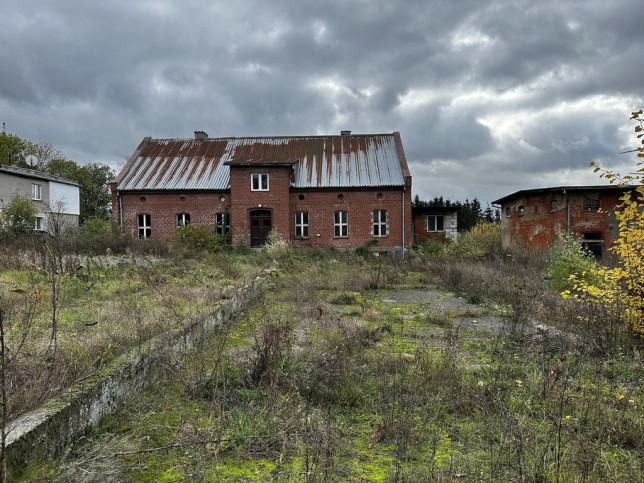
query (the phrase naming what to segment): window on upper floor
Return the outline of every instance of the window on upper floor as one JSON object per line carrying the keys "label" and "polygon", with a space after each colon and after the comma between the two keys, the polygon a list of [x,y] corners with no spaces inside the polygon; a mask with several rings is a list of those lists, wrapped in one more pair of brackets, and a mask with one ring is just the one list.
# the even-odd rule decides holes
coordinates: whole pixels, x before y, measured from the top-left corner
{"label": "window on upper floor", "polygon": [[445,231],[444,224],[444,215],[427,215],[427,232],[436,232]]}
{"label": "window on upper floor", "polygon": [[599,200],[597,199],[585,199],[583,202],[583,210],[586,211],[598,211],[599,209]]}
{"label": "window on upper floor", "polygon": [[373,237],[382,237],[387,236],[388,232],[387,227],[387,210],[373,210]]}
{"label": "window on upper floor", "polygon": [[188,213],[178,213],[176,219],[177,217],[177,227],[179,227],[186,226],[190,224],[190,214]]}
{"label": "window on upper floor", "polygon": [[251,173],[251,191],[269,191],[269,178],[268,173]]}
{"label": "window on upper floor", "polygon": [[41,200],[42,198],[42,185],[38,184],[32,184],[32,199],[35,200]]}
{"label": "window on upper floor", "polygon": [[506,217],[511,217],[512,213],[512,208],[510,207],[506,207],[505,213]]}
{"label": "window on upper floor", "polygon": [[220,212],[216,214],[215,233],[221,235],[225,235],[229,234],[230,230],[230,217],[228,212]]}
{"label": "window on upper floor", "polygon": [[149,238],[151,237],[151,214],[137,214],[138,228],[138,237],[142,239]]}
{"label": "window on upper floor", "polygon": [[334,214],[334,237],[348,237],[348,211],[336,211]]}
{"label": "window on upper floor", "polygon": [[558,209],[558,201],[556,200],[551,200],[550,203],[550,211],[552,212],[556,212]]}
{"label": "window on upper floor", "polygon": [[517,211],[519,216],[523,216],[524,214],[524,207],[523,205],[519,205]]}
{"label": "window on upper floor", "polygon": [[295,212],[295,238],[309,238],[309,212]]}

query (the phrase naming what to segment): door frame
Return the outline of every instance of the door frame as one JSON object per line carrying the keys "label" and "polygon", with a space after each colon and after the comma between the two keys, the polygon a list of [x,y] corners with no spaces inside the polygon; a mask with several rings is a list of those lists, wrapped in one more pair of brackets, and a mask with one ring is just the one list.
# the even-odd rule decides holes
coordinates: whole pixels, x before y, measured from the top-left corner
{"label": "door frame", "polygon": [[[248,211],[250,231],[250,247],[261,247],[267,242],[268,235],[272,229],[272,210],[265,208],[254,208]],[[253,225],[254,220],[258,220],[258,226]]]}

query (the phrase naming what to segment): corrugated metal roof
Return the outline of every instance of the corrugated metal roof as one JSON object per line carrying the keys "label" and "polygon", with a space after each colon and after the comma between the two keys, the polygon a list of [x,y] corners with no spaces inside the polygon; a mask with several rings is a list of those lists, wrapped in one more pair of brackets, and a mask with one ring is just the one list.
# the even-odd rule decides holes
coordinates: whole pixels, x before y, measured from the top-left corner
{"label": "corrugated metal roof", "polygon": [[146,144],[142,143],[141,150],[125,167],[119,177],[118,190],[220,190],[229,189],[229,166],[250,165],[292,165],[294,170],[293,188],[396,186],[404,185],[404,176],[393,133],[372,135],[309,136],[283,137],[185,139],[151,139]]}

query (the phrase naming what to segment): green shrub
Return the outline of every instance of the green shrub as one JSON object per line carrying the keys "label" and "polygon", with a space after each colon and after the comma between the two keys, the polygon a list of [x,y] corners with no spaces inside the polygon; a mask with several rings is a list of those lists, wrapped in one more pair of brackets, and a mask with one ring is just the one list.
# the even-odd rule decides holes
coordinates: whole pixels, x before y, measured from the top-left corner
{"label": "green shrub", "polygon": [[172,238],[170,238],[169,243],[171,249],[178,249],[200,251],[208,251],[214,253],[221,250],[227,246],[227,237],[218,234],[200,225],[185,225],[176,229]]}
{"label": "green shrub", "polygon": [[119,227],[115,225],[109,220],[104,220],[95,218],[89,220],[82,225],[79,230],[80,234],[88,237],[97,239],[109,237],[117,237],[121,235]]}
{"label": "green shrub", "polygon": [[447,247],[451,242],[444,236],[435,237],[427,240],[418,246],[416,250],[416,254],[420,256],[445,256]]}
{"label": "green shrub", "polygon": [[468,232],[464,234],[460,242],[472,247],[474,252],[481,252],[486,255],[495,255],[503,253],[501,241],[501,228],[499,224],[484,222],[480,222]]}
{"label": "green shrub", "polygon": [[554,240],[551,244],[548,251],[546,263],[546,274],[550,287],[559,292],[563,292],[567,290],[574,290],[574,283],[570,278],[574,273],[578,279],[586,279],[591,276],[591,270],[595,270],[599,268],[599,264],[590,252],[584,249],[580,243],[570,234],[560,234],[559,238]]}
{"label": "green shrub", "polygon": [[29,198],[15,192],[8,204],[4,206],[0,220],[0,224],[2,228],[12,234],[17,235],[31,233],[35,227],[36,217],[38,210]]}
{"label": "green shrub", "polygon": [[378,246],[379,245],[379,241],[377,239],[373,239],[367,242],[366,242],[355,249],[355,253],[360,256],[362,257],[366,257],[372,254],[372,250],[373,248]]}

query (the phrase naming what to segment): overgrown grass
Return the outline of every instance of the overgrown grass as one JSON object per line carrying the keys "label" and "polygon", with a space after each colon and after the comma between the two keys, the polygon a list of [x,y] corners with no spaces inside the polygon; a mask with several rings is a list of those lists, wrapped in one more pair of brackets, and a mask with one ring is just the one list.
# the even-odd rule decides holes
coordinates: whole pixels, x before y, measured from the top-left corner
{"label": "overgrown grass", "polygon": [[232,260],[228,253],[209,254],[205,252],[195,256],[186,256],[185,251],[173,256],[160,257],[142,253],[93,255],[69,251],[55,240],[32,239],[24,249],[3,250],[0,254],[0,313],[3,319],[7,352],[10,356],[4,369],[8,400],[2,416],[8,420],[40,403],[80,378],[92,373],[126,350],[140,346],[152,337],[170,329],[181,327],[194,315],[206,311],[220,300],[225,288],[230,285],[241,287],[256,277],[267,261],[252,255]]}
{"label": "overgrown grass", "polygon": [[[577,319],[580,307],[557,298],[547,290],[542,266],[519,264],[505,256],[487,258],[476,263],[423,257],[401,262],[382,257],[358,256],[331,251],[265,251],[250,255],[253,264],[280,268],[280,275],[256,306],[219,330],[166,381],[148,389],[117,414],[107,419],[60,462],[31,467],[28,478],[63,481],[101,478],[142,481],[210,480],[237,481],[473,481],[568,481],[641,481],[644,464],[644,395],[638,337],[613,331],[602,313],[589,314],[594,326]],[[176,277],[198,285],[209,281],[207,274],[168,276],[168,266],[153,276],[163,307]],[[474,318],[487,313],[499,315],[497,331],[465,330],[452,325],[450,317]],[[441,287],[462,297],[452,312],[435,311],[439,300],[421,297]],[[391,290],[413,289],[416,298],[397,302],[389,295]],[[466,302],[485,305],[483,312]]]}

